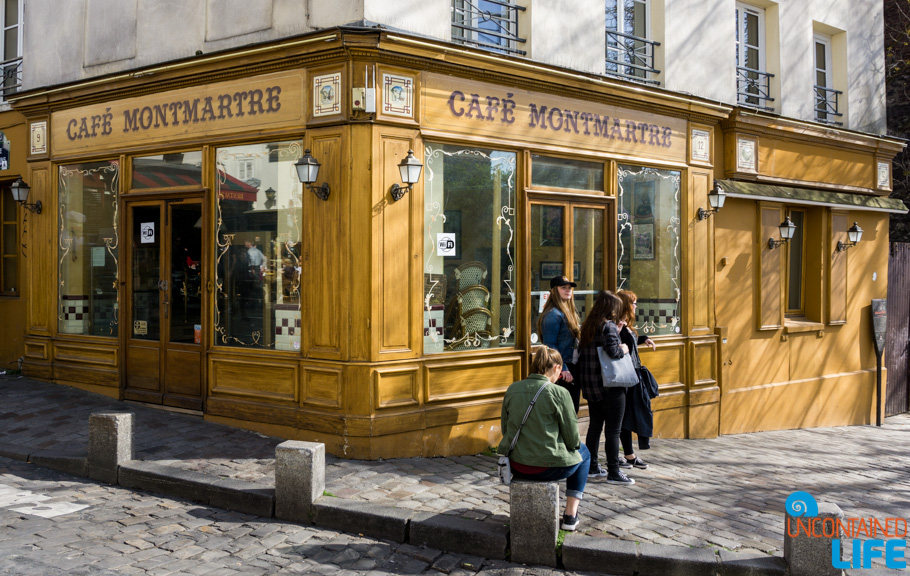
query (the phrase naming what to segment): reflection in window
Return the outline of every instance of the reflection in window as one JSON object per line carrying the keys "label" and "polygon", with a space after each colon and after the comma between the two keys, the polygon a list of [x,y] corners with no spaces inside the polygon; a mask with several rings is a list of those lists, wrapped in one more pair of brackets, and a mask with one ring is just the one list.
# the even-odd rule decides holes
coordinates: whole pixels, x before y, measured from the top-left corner
{"label": "reflection in window", "polygon": [[168,188],[192,186],[198,187],[202,185],[202,151],[191,151],[189,152],[173,153],[151,156],[134,158],[132,164],[132,189],[147,189]]}
{"label": "reflection in window", "polygon": [[804,233],[806,222],[806,212],[802,210],[789,210],[787,215],[796,227],[791,240],[786,244],[787,264],[787,315],[801,315],[805,314],[804,295],[805,252]]}
{"label": "reflection in window", "polygon": [[426,237],[424,320],[424,353],[429,354],[452,350],[466,350],[514,345],[515,319],[515,197],[516,155],[512,153],[436,144],[429,144],[425,150]]}
{"label": "reflection in window", "polygon": [[680,172],[620,165],[618,171],[618,264],[617,289],[630,289],[638,295],[636,328],[640,333],[651,335],[680,333]]}
{"label": "reflection in window", "polygon": [[118,267],[119,249],[118,214],[119,162],[113,161],[60,166],[58,189],[58,227],[59,299],[58,328],[60,333],[111,336],[118,336]]}
{"label": "reflection in window", "polygon": [[[302,154],[302,143],[297,141],[243,145],[219,149],[217,153],[216,266],[215,338],[217,345],[299,351],[301,344],[301,310],[300,306],[301,190],[294,163]],[[240,178],[253,172],[259,177],[244,179]]]}
{"label": "reflection in window", "polygon": [[604,189],[604,168],[602,163],[532,155],[532,185],[538,186],[600,191]]}

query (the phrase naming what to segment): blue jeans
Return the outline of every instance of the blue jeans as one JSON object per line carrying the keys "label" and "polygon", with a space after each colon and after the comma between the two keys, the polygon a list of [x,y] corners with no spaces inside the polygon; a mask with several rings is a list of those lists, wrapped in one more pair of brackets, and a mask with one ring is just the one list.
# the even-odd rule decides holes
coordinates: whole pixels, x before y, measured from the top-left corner
{"label": "blue jeans", "polygon": [[578,452],[582,457],[582,461],[578,464],[566,467],[551,467],[542,472],[535,474],[521,474],[513,469],[513,477],[519,479],[542,481],[550,481],[566,479],[566,496],[582,499],[588,476],[590,465],[591,456],[589,451],[584,444],[580,444]]}

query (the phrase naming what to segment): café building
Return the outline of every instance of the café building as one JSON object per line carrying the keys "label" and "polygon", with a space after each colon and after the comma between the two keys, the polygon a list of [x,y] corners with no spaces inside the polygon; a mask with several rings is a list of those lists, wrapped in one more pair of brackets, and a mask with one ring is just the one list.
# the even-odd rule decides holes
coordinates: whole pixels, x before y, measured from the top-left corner
{"label": "caf\u00e9 building", "polygon": [[[656,436],[702,439],[732,432],[869,422],[874,416],[875,362],[868,309],[870,299],[886,296],[889,212],[904,209],[888,199],[891,159],[903,146],[896,140],[781,118],[687,95],[523,61],[388,30],[336,28],[282,41],[20,94],[13,105],[28,120],[29,148],[24,180],[45,210],[28,221],[26,374],[118,398],[203,414],[206,419],[286,438],[323,442],[332,455],[366,459],[476,453],[499,442],[501,397],[510,383],[523,377],[539,337],[536,325],[554,275],[565,274],[577,282],[575,305],[583,316],[599,290],[632,289],[639,297],[638,330],[658,343],[641,357],[660,382],[660,396],[653,400]],[[854,221],[863,232],[860,242],[843,249]],[[794,222],[792,238],[782,239],[779,226]]]}

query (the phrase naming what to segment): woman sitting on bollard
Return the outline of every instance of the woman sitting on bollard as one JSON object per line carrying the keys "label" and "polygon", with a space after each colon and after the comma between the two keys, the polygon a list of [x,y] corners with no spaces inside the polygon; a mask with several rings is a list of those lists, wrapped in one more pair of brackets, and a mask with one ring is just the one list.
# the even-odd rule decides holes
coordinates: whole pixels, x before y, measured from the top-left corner
{"label": "woman sitting on bollard", "polygon": [[[509,455],[513,478],[542,481],[566,480],[566,504],[561,526],[562,530],[573,531],[578,527],[578,507],[586,485],[590,461],[589,451],[580,441],[577,418],[569,391],[559,386],[550,386],[561,376],[564,361],[558,351],[542,346],[532,358],[529,378],[510,384],[503,401],[501,423],[503,438],[498,448],[500,454]],[[510,450],[516,435],[518,439]]]}

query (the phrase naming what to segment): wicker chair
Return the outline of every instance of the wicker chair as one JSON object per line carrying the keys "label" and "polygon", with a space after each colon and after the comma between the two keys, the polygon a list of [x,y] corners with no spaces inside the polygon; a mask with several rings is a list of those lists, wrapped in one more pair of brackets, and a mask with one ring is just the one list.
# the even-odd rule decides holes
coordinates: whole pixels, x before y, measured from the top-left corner
{"label": "wicker chair", "polygon": [[470,286],[482,284],[487,275],[487,268],[482,262],[476,261],[472,261],[461,265],[455,269],[455,276],[457,283],[457,287],[459,291],[464,289]]}

